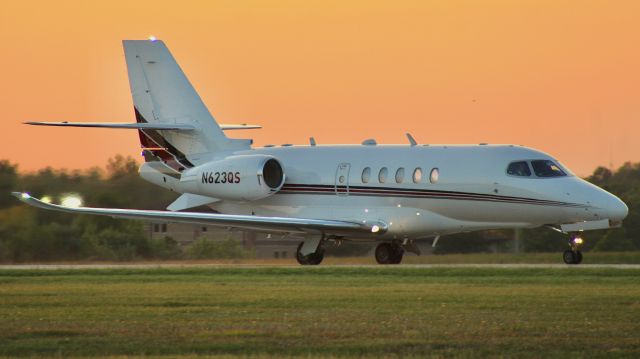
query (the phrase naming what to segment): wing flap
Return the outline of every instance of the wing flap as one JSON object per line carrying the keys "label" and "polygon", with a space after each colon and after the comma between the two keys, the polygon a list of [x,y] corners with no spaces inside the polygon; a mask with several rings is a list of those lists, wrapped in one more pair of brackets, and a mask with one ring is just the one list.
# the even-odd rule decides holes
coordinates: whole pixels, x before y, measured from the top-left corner
{"label": "wing flap", "polygon": [[351,234],[357,233],[364,234],[381,234],[387,231],[387,225],[381,221],[370,222],[366,221],[360,222],[302,218],[274,217],[243,215],[237,215],[191,212],[177,212],[150,210],[120,209],[110,208],[78,207],[69,207],[46,203],[31,196],[27,193],[13,192],[12,194],[23,202],[38,208],[80,214],[102,215],[117,218],[121,218],[198,224],[270,232],[299,233],[312,233]]}

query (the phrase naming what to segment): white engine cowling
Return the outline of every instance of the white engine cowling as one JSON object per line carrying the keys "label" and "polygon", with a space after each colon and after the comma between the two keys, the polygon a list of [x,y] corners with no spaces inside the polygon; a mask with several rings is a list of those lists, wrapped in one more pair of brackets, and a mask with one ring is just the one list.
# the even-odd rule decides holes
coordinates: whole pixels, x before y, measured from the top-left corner
{"label": "white engine cowling", "polygon": [[224,159],[207,163],[190,169],[184,172],[177,187],[182,192],[186,192],[208,196],[221,199],[243,201],[253,201],[267,197],[277,192],[285,182],[285,175],[281,164],[275,157],[266,155],[239,155],[228,157]]}

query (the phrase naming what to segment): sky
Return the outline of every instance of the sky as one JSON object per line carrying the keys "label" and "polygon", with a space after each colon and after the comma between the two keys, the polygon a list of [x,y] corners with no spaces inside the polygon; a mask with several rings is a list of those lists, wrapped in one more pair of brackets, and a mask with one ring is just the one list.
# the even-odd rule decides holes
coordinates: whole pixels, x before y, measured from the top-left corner
{"label": "sky", "polygon": [[370,137],[381,143],[407,143],[404,133],[409,132],[421,143],[504,143],[525,145],[550,153],[579,175],[588,175],[599,165],[618,167],[626,161],[640,161],[640,1],[511,1],[425,1],[313,1],[146,1],[0,1],[0,122],[0,159],[8,159],[25,172],[45,167],[80,169],[103,165],[116,154],[140,156],[136,130],[43,128],[20,124],[25,121],[74,121],[135,122],[121,39],[145,39],[152,35],[164,40],[219,123],[256,123],[264,129],[229,132],[232,137],[253,138],[256,145],[289,143],[306,144],[312,135],[319,144],[359,143]]}

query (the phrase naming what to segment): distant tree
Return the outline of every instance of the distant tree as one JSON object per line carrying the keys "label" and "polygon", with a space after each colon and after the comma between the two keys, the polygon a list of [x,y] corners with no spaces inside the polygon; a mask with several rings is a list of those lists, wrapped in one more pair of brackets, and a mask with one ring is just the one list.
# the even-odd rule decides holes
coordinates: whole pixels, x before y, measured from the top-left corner
{"label": "distant tree", "polygon": [[240,243],[230,238],[220,241],[216,241],[203,237],[195,241],[190,247],[188,251],[188,257],[192,259],[239,259],[249,257],[252,255],[244,250]]}
{"label": "distant tree", "polygon": [[111,179],[115,179],[133,174],[137,174],[139,164],[130,156],[125,157],[119,154],[114,157],[109,159],[106,167],[108,176]]}
{"label": "distant tree", "polygon": [[640,163],[631,163],[627,162],[616,171],[607,173],[608,170],[599,167],[587,180],[618,196],[626,203],[629,208],[629,213],[623,224],[626,233],[626,237],[631,241],[635,250],[640,250]]}
{"label": "distant tree", "polygon": [[32,236],[32,230],[37,224],[37,222],[34,208],[23,206],[18,206],[0,210],[0,259],[4,261],[15,262],[31,257],[30,251],[28,250],[30,237]]}
{"label": "distant tree", "polygon": [[495,242],[494,236],[495,232],[483,231],[472,232],[460,233],[442,236],[439,240],[438,243],[433,252],[435,254],[465,253],[484,252],[490,252],[490,245]]}
{"label": "distant tree", "polygon": [[626,237],[626,232],[624,228],[617,228],[615,229],[611,229],[607,231],[603,238],[599,240],[593,249],[595,251],[628,251],[634,249],[634,245],[630,239]]}
{"label": "distant tree", "polygon": [[522,232],[523,236],[524,250],[527,252],[557,252],[562,251],[568,248],[568,236],[566,235],[545,227],[539,227],[541,228],[529,229],[524,229]]}
{"label": "distant tree", "polygon": [[16,185],[18,178],[17,165],[12,164],[6,160],[0,160],[0,208],[6,208],[10,206],[15,204],[15,200],[10,194],[10,192],[15,190]]}
{"label": "distant tree", "polygon": [[183,253],[179,246],[178,242],[168,235],[163,238],[150,240],[151,257],[159,259],[178,259],[183,257]]}
{"label": "distant tree", "polygon": [[607,181],[611,178],[613,174],[610,170],[605,167],[600,166],[594,170],[594,173],[588,178],[590,182],[591,182],[597,185],[601,185],[606,184]]}
{"label": "distant tree", "polygon": [[96,232],[85,232],[83,236],[94,244],[95,252],[97,256],[106,255],[110,257],[106,258],[98,258],[101,259],[106,259],[124,261],[145,258],[145,259],[152,258],[151,253],[151,247],[148,238],[144,233],[142,224],[137,221],[125,221],[122,225],[106,227]]}
{"label": "distant tree", "polygon": [[371,251],[375,246],[374,244],[366,242],[367,243],[353,242],[345,242],[337,246],[327,246],[325,249],[325,255],[341,257],[358,256],[363,256]]}

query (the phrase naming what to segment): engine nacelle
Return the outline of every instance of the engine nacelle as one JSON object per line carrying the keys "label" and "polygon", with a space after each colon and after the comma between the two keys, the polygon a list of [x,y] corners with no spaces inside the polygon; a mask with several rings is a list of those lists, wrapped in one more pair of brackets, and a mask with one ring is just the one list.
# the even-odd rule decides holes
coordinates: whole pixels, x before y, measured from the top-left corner
{"label": "engine nacelle", "polygon": [[275,157],[266,155],[239,155],[228,157],[224,159],[207,163],[190,169],[183,173],[177,188],[181,192],[188,192],[227,200],[252,201],[267,197],[279,191],[285,180],[285,175],[281,164]]}

